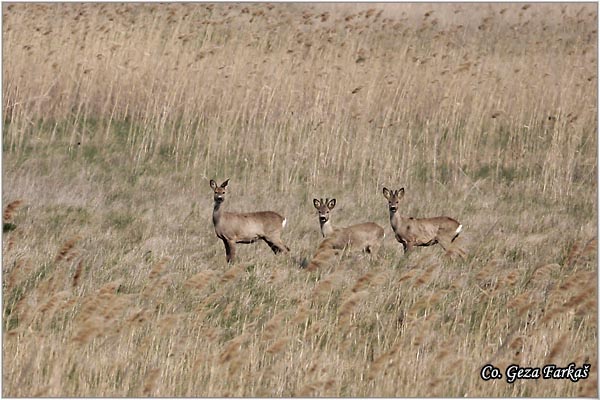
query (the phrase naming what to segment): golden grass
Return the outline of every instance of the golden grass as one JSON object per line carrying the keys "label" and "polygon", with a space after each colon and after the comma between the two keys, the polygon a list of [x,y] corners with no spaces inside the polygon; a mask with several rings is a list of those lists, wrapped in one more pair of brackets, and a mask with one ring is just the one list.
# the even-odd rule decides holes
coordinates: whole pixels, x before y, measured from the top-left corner
{"label": "golden grass", "polygon": [[[3,358],[3,396],[218,397],[230,396],[413,397],[597,396],[597,157],[597,7],[586,4],[3,4]],[[237,211],[275,210],[288,218],[283,236],[292,254],[275,256],[263,243],[239,246],[237,263],[228,266],[212,225],[210,179],[231,179],[227,208]],[[437,247],[418,248],[407,257],[394,239],[381,186],[410,187],[401,212],[417,217],[452,215],[465,225],[456,250],[468,249],[465,259],[448,257]],[[340,199],[340,226],[372,220],[386,228],[386,240],[376,257],[341,249],[321,238],[310,199],[320,192]],[[483,381],[478,374],[487,361],[502,369],[513,363],[525,366],[592,364],[591,377],[576,383],[560,380]],[[313,268],[300,269],[314,255]]]}

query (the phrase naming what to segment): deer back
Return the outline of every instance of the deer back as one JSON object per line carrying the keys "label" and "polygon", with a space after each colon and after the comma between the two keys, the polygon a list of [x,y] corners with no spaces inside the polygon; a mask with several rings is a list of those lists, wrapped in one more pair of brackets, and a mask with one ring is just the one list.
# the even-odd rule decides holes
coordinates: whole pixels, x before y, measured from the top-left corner
{"label": "deer back", "polygon": [[395,233],[403,239],[414,243],[418,245],[422,245],[434,243],[439,239],[440,235],[448,235],[455,234],[459,224],[456,220],[448,217],[420,218],[405,218],[395,215],[392,221],[392,227]]}
{"label": "deer back", "polygon": [[372,222],[363,223],[350,226],[344,229],[347,233],[351,244],[360,245],[374,243],[380,240],[384,237],[384,229],[377,224]]}
{"label": "deer back", "polygon": [[236,241],[251,241],[279,232],[283,229],[285,220],[282,216],[275,212],[269,211],[260,211],[262,212],[243,213],[224,212],[215,228],[217,236]]}

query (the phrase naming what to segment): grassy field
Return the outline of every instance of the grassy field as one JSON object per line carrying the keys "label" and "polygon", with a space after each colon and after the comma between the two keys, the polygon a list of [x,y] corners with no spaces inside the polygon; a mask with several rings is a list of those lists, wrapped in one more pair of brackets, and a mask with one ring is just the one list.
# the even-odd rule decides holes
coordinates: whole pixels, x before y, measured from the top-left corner
{"label": "grassy field", "polygon": [[[2,264],[3,396],[212,396],[445,396],[596,397],[597,393],[597,4],[217,4],[3,4],[3,260]],[[211,178],[221,182],[230,177],[227,208],[238,211],[274,210],[289,221],[282,237],[292,252],[275,256],[264,243],[238,246],[237,262],[227,266],[223,246],[213,230]],[[299,263],[312,257],[322,238],[312,198],[337,198],[333,221],[338,227],[371,220],[386,228],[385,245],[375,258],[351,250],[314,272],[301,271]],[[452,216],[465,226],[457,244],[468,253],[465,259],[446,256],[440,246],[418,248],[406,257],[392,233],[382,187],[407,189],[400,212],[413,217]],[[503,371],[511,364],[535,367],[591,364],[590,376],[575,383],[565,380],[482,380],[479,371],[489,362]]]}

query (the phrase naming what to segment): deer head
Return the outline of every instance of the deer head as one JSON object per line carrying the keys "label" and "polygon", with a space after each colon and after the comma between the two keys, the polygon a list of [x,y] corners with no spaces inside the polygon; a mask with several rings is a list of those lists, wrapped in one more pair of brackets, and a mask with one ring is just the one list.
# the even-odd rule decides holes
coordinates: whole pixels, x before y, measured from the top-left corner
{"label": "deer head", "polygon": [[389,207],[389,211],[393,214],[394,212],[395,214],[398,209],[398,205],[400,200],[404,195],[405,191],[404,188],[399,189],[394,191],[395,190],[390,191],[390,190],[384,187],[383,189],[383,193],[384,197],[388,200]]}
{"label": "deer head", "polygon": [[319,199],[313,199],[313,203],[314,207],[318,210],[319,218],[320,223],[323,224],[329,221],[330,215],[330,211],[335,207],[336,203],[336,199],[330,199],[332,200],[326,199],[324,202],[323,199],[317,200]]}
{"label": "deer head", "polygon": [[229,179],[225,180],[219,187],[217,184],[214,180],[210,179],[210,185],[213,190],[214,194],[214,200],[216,203],[220,203],[224,201],[226,192],[225,188],[227,187]]}

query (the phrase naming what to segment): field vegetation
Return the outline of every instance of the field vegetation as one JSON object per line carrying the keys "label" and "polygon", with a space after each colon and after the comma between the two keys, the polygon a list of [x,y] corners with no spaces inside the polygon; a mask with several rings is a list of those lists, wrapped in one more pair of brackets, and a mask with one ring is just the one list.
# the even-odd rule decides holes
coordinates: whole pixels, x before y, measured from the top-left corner
{"label": "field vegetation", "polygon": [[[210,397],[231,396],[446,396],[597,397],[597,90],[597,4],[93,4],[3,4],[2,262],[3,396],[125,396]],[[229,177],[228,210],[279,212],[288,219],[282,238],[291,249],[290,255],[274,255],[264,243],[238,246],[236,264],[226,265],[224,247],[213,231],[211,178],[221,182]],[[334,222],[338,227],[371,220],[386,228],[385,245],[376,257],[349,251],[313,272],[301,270],[299,264],[311,258],[322,239],[312,198],[337,198]],[[418,248],[406,257],[392,233],[382,187],[407,189],[399,212],[416,217],[449,215],[465,226],[457,244],[468,253],[464,259],[446,256],[439,246]],[[482,381],[480,371],[484,365],[565,366],[592,364],[590,377],[575,383],[565,380]]]}

